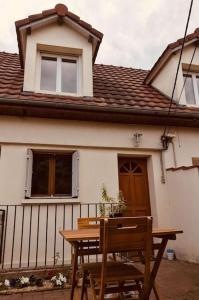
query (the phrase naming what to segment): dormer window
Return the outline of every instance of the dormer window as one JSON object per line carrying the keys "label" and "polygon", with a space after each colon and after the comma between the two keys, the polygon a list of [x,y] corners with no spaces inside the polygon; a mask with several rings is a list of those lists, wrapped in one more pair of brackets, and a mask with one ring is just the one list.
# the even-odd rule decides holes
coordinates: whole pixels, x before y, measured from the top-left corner
{"label": "dormer window", "polygon": [[64,94],[70,94],[74,95],[78,94],[78,59],[75,57],[67,57],[57,56],[45,55],[41,55],[41,68],[40,85],[40,89],[42,92],[46,92]]}
{"label": "dormer window", "polygon": [[186,103],[190,105],[199,105],[199,74],[197,73],[193,73],[189,74],[183,74],[184,79],[185,83],[185,87]]}

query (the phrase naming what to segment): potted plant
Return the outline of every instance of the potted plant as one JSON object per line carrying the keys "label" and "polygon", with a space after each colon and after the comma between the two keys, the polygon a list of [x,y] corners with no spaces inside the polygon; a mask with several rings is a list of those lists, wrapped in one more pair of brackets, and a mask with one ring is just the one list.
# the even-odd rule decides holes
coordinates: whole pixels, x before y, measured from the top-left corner
{"label": "potted plant", "polygon": [[102,199],[101,199],[99,208],[101,217],[122,217],[123,212],[126,210],[126,202],[122,193],[122,191],[119,191],[119,193],[117,199],[113,198],[114,197],[109,196],[106,188],[104,184],[102,187]]}

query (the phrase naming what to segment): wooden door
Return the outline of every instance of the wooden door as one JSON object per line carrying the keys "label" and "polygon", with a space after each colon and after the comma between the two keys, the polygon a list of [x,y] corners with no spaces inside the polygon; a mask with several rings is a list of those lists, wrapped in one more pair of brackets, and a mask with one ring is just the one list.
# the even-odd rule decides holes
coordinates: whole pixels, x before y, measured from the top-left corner
{"label": "wooden door", "polygon": [[126,216],[142,216],[151,215],[150,201],[149,194],[148,182],[147,169],[147,160],[142,158],[132,158],[134,157],[128,158],[124,157],[119,159],[119,187],[122,192],[125,199],[127,203],[127,210],[125,213]]}

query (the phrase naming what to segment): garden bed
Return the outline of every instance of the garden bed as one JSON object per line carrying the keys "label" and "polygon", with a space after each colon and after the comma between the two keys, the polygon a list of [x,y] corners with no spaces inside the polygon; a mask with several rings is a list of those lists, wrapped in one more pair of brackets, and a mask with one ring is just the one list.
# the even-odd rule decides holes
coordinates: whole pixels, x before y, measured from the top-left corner
{"label": "garden bed", "polygon": [[9,295],[18,293],[39,292],[54,290],[66,289],[70,289],[70,272],[71,274],[70,268],[64,268],[64,273],[61,269],[56,269],[24,270],[19,270],[14,272],[0,273],[0,295]]}
{"label": "garden bed", "polygon": [[48,291],[55,290],[66,289],[70,289],[70,284],[67,284],[63,287],[57,287],[53,286],[53,285],[50,281],[46,281],[42,287],[32,286],[34,287],[30,286],[22,288],[9,288],[6,290],[4,290],[0,291],[0,295],[10,295],[20,293],[38,292]]}

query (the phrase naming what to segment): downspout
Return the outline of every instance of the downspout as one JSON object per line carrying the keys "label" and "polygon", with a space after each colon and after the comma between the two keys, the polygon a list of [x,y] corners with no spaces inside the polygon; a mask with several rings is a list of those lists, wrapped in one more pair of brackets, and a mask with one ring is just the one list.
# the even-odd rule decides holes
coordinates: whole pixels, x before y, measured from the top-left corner
{"label": "downspout", "polygon": [[173,139],[173,137],[171,141],[173,152],[173,157],[174,163],[174,167],[177,168],[177,162],[176,151],[175,144]]}
{"label": "downspout", "polygon": [[161,181],[164,185],[166,182],[165,169],[165,165],[163,152],[166,150],[164,149],[160,151],[160,158],[161,172]]}
{"label": "downspout", "polygon": [[173,139],[175,136],[176,135],[168,134],[168,135],[164,135],[161,137],[161,141],[163,146],[163,150],[161,152],[161,156],[160,160],[161,162],[162,178],[162,183],[166,183],[165,172],[165,165],[163,152],[167,150],[168,150],[170,142],[172,146],[173,157],[174,165],[175,169],[177,166],[177,162],[176,151],[175,144]]}

